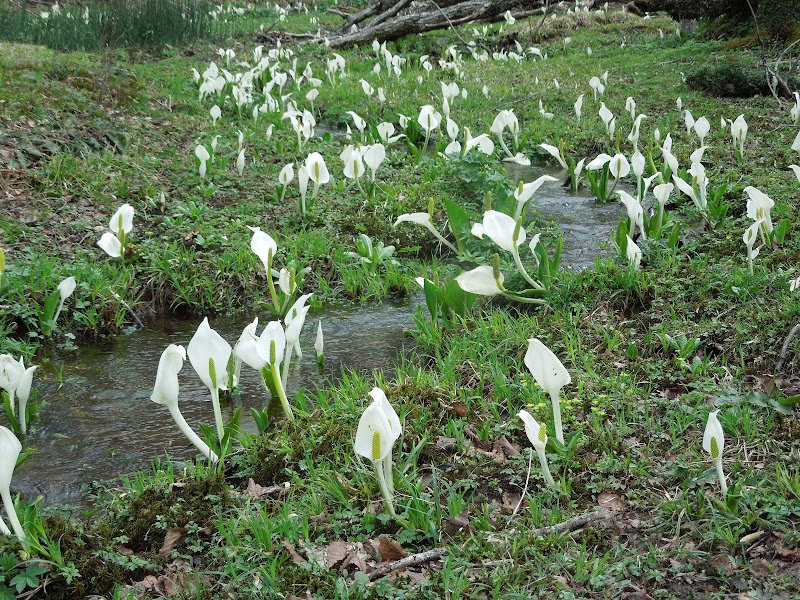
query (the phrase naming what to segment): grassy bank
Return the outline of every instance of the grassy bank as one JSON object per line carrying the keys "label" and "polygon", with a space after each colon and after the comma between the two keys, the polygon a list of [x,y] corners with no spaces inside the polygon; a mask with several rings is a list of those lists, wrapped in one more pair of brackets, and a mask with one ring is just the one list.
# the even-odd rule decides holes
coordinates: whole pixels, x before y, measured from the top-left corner
{"label": "grassy bank", "polygon": [[[677,35],[671,20],[602,12],[549,18],[521,60],[493,58],[514,31],[522,41],[540,19],[460,33],[488,50],[488,61],[475,60],[452,32],[431,33],[388,45],[392,53],[408,59],[396,77],[370,47],[342,52],[348,77],[325,76],[330,52],[321,44],[282,44],[294,53],[274,59],[289,76],[282,91],[314,114],[318,133],[301,148],[281,109],[257,114],[212,94],[201,100],[191,69],[204,73],[211,60],[235,74],[253,67],[255,46],[279,52],[273,32],[256,42],[262,21],[250,13],[251,32],[217,43],[139,50],[59,53],[39,46],[0,43],[0,175],[4,184],[0,228],[6,268],[0,290],[0,351],[41,357],[51,345],[79,345],[132,324],[127,304],[140,314],[168,311],[197,315],[241,311],[266,317],[267,281],[261,262],[250,249],[251,227],[259,226],[278,242],[277,267],[309,268],[300,288],[320,302],[379,301],[417,291],[416,275],[446,283],[459,273],[495,261],[493,243],[459,235],[457,204],[470,224],[481,220],[484,207],[516,204],[498,145],[490,157],[474,153],[450,159],[423,150],[425,135],[413,124],[387,152],[371,196],[341,174],[345,127],[358,137],[352,110],[373,126],[406,115],[414,122],[424,103],[442,109],[442,83],[455,82],[468,93],[450,100],[451,115],[463,133],[486,134],[499,110],[513,109],[520,123],[519,149],[537,166],[554,162],[539,143],[560,146],[567,161],[632,151],[627,96],[644,115],[638,148],[662,170],[659,146],[670,132],[683,177],[699,141],[675,103],[711,122],[703,158],[715,209],[707,218],[676,188],[667,209],[676,234],[641,239],[640,269],[615,250],[586,272],[555,272],[544,306],[481,298],[459,317],[418,314],[413,355],[403,358],[392,380],[355,374],[297,400],[295,423],[272,421],[262,435],[243,435],[220,464],[163,462],[96,495],[97,512],[88,518],[18,499],[29,546],[0,536],[0,596],[27,592],[49,598],[134,596],[356,598],[589,598],[791,597],[800,591],[800,471],[797,466],[796,355],[791,345],[777,374],[783,341],[800,316],[800,303],[789,282],[798,277],[797,180],[787,166],[797,160],[790,107],[765,97],[719,99],[686,86],[695,70],[729,60],[755,61],[756,52],[733,43]],[[382,387],[404,426],[393,450],[397,519],[383,505],[370,463],[352,453],[355,432],[373,386]],[[562,361],[573,381],[560,392],[566,443],[556,442],[550,401],[524,364],[529,338],[543,341]],[[782,243],[764,244],[749,273],[745,245],[747,185],[773,198],[772,222],[792,222]],[[287,163],[304,164],[309,151],[323,154],[332,178],[303,217],[296,176],[281,201],[279,174]],[[136,211],[127,255],[111,259],[95,244],[122,202]],[[550,428],[547,457],[556,485],[548,488],[517,413],[523,408]],[[723,459],[729,491],[722,495],[713,463],[701,445],[708,414],[717,408],[725,436]],[[47,323],[46,298],[69,275],[79,283],[58,325]],[[291,13],[280,27],[303,32],[339,24],[332,13]],[[403,213],[426,212],[459,252],[457,256],[420,227],[394,221]],[[552,257],[559,226],[536,213],[535,198],[523,228],[541,236]],[[396,248],[391,258],[354,259],[359,233]],[[742,114],[749,125],[741,158],[721,121]],[[380,569],[401,556],[435,550],[436,554],[384,577]],[[511,291],[526,285],[505,251],[496,259]],[[216,149],[203,176],[194,149],[218,136]],[[308,82],[297,83],[307,63],[322,82],[312,108]],[[614,112],[618,134],[610,139],[598,113],[602,101]],[[449,140],[443,122],[428,144],[442,153]],[[606,73],[605,92],[596,101],[587,82]],[[546,528],[589,514],[571,533]],[[246,153],[242,173],[236,168],[240,142]],[[223,114],[214,122],[208,112],[217,103]],[[584,94],[580,121],[573,103]],[[376,90],[367,98],[361,78]]]}

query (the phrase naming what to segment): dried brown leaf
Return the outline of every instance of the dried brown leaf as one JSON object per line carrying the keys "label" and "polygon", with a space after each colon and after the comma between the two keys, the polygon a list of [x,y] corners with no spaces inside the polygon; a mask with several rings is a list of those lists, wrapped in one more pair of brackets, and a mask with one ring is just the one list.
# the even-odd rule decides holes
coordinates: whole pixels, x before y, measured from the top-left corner
{"label": "dried brown leaf", "polygon": [[[513,511],[519,503],[521,496],[521,494],[513,492],[503,492],[502,497],[502,504],[504,508],[509,509]],[[527,500],[524,503],[525,506],[527,504]]]}
{"label": "dried brown leaf", "polygon": [[468,412],[468,407],[464,404],[460,402],[456,401],[449,406],[458,416],[462,418],[466,416]]}
{"label": "dried brown leaf", "polygon": [[439,436],[436,440],[435,445],[438,450],[449,451],[453,451],[457,449],[457,442],[456,438],[450,437]]}
{"label": "dried brown leaf", "polygon": [[309,562],[299,554],[295,546],[291,543],[285,540],[281,540],[281,545],[286,549],[290,556],[294,564],[300,564]]}
{"label": "dried brown leaf", "polygon": [[737,566],[728,555],[715,555],[710,561],[710,565],[725,575],[730,575],[737,570]]}
{"label": "dried brown leaf", "polygon": [[386,536],[382,536],[377,539],[378,550],[383,560],[389,562],[399,559],[406,555],[406,553],[403,549],[400,543]]}
{"label": "dried brown leaf", "polygon": [[800,562],[800,549],[792,548],[788,548],[784,546],[779,542],[776,546],[777,554],[783,559],[789,562]]}
{"label": "dried brown leaf", "polygon": [[175,528],[167,530],[164,541],[159,553],[163,555],[168,554],[177,547],[187,534],[188,530],[185,528]]}
{"label": "dried brown leaf", "polygon": [[461,514],[457,515],[452,519],[446,522],[443,529],[443,533],[448,540],[462,533],[469,533],[473,528],[468,517],[468,509],[465,509]]}
{"label": "dried brown leaf", "polygon": [[281,496],[288,492],[289,488],[288,484],[277,485],[266,487],[259,485],[251,478],[249,478],[246,492],[253,498],[258,499],[266,497]]}
{"label": "dried brown leaf", "polygon": [[600,507],[604,509],[616,512],[622,511],[624,508],[624,503],[620,497],[620,496],[612,492],[601,492],[597,498],[597,502]]}
{"label": "dried brown leaf", "polygon": [[339,569],[342,564],[348,556],[349,552],[347,544],[345,542],[337,541],[333,541],[328,544],[325,554],[327,567],[330,569]]}
{"label": "dried brown leaf", "polygon": [[307,590],[300,596],[296,596],[292,595],[288,596],[288,600],[315,600],[315,599],[309,590]]}
{"label": "dried brown leaf", "polygon": [[521,453],[519,447],[513,444],[503,435],[499,438],[495,444],[495,452],[501,451],[508,459]]}

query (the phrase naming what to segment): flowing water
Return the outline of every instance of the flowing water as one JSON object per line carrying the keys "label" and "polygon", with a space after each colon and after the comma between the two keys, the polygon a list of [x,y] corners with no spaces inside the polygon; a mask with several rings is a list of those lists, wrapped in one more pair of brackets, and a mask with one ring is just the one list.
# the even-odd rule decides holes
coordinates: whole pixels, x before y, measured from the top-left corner
{"label": "flowing water", "polygon": [[[59,385],[54,374],[38,373],[34,383],[44,404],[40,417],[25,445],[38,450],[15,471],[12,488],[30,499],[42,494],[46,503],[85,505],[81,488],[92,481],[112,480],[122,473],[130,473],[147,467],[155,457],[169,455],[178,460],[193,457],[197,453],[177,429],[165,408],[150,401],[160,355],[169,343],[187,346],[201,320],[181,321],[171,320],[151,323],[143,330],[116,337],[108,346],[81,345],[76,353],[63,356],[63,384]],[[301,338],[302,358],[292,358],[288,387],[290,400],[300,388],[313,389],[324,384],[326,378],[337,379],[343,368],[363,372],[391,367],[403,347],[403,330],[412,326],[414,304],[373,304],[367,307],[310,310]],[[197,432],[199,422],[213,424],[213,412],[209,394],[187,360],[179,376],[181,412]],[[243,364],[240,395],[223,408],[223,418],[226,423],[235,408],[242,408],[242,428],[255,432],[249,407],[264,408],[266,395],[255,371]],[[230,318],[210,319],[210,325],[233,345],[250,319]],[[323,324],[326,356],[324,376],[319,373],[313,346],[320,317]]]}
{"label": "flowing water", "polygon": [[[149,401],[160,356],[170,342],[187,346],[200,320],[182,321],[172,319],[149,324],[144,330],[116,338],[107,345],[82,345],[77,352],[63,356],[61,385],[53,373],[39,372],[35,381],[40,399],[45,403],[33,433],[25,443],[38,449],[15,473],[12,487],[29,498],[42,494],[46,502],[87,506],[81,488],[94,481],[114,480],[120,473],[130,473],[147,467],[155,457],[168,455],[181,461],[197,454],[173,423],[166,409]],[[395,305],[387,304],[310,311],[301,341],[304,356],[293,359],[288,388],[290,399],[300,389],[324,385],[326,378],[336,379],[343,368],[364,372],[392,367],[403,345],[403,329],[413,325],[413,303]],[[591,267],[600,251],[597,245],[606,241],[624,212],[619,203],[599,204],[590,197],[569,194],[561,185],[567,172],[556,169],[507,165],[510,181],[531,181],[546,173],[559,180],[545,185],[536,193],[531,215],[537,223],[553,223],[562,229],[564,240],[562,267],[577,269]],[[180,374],[180,409],[197,432],[199,422],[214,424],[210,396],[187,360]],[[222,412],[226,422],[236,408],[242,408],[242,428],[255,431],[248,408],[264,406],[266,397],[257,374],[244,364],[242,371],[241,392]],[[250,319],[237,317],[213,319],[209,323],[233,345]],[[326,360],[324,376],[318,372],[313,347],[319,317],[323,322]]]}
{"label": "flowing water", "polygon": [[[598,245],[609,242],[611,231],[615,229],[625,214],[624,208],[619,202],[598,203],[593,196],[572,194],[562,185],[567,176],[567,171],[560,168],[533,166],[524,167],[513,163],[505,163],[508,176],[511,181],[531,182],[543,175],[554,176],[558,181],[543,184],[534,196],[530,213],[535,222],[553,223],[562,231],[563,237],[562,268],[582,269],[594,266],[596,257],[603,254]],[[536,226],[527,229],[529,233],[536,233]],[[628,188],[619,187],[631,192]]]}

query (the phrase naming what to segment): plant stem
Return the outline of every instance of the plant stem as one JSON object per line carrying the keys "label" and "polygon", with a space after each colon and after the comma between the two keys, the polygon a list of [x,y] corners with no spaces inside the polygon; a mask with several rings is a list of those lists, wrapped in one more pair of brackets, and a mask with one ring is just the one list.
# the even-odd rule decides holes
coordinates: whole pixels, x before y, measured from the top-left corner
{"label": "plant stem", "polygon": [[392,455],[390,452],[382,462],[382,466],[384,475],[384,479],[386,484],[387,489],[392,497],[394,496],[394,485],[392,469]]}
{"label": "plant stem", "polygon": [[20,431],[22,435],[26,435],[27,431],[27,400],[23,400],[20,398],[19,416],[18,419],[19,423]]}
{"label": "plant stem", "polygon": [[720,484],[721,490],[723,497],[727,495],[728,488],[723,470],[722,459],[721,455],[715,459],[715,465]]}
{"label": "plant stem", "polygon": [[287,384],[288,378],[288,371],[290,366],[292,355],[293,345],[286,342],[285,348],[282,367],[282,378],[281,380],[283,388],[285,389]]}
{"label": "plant stem", "polygon": [[551,394],[552,405],[554,418],[554,423],[556,434],[556,439],[564,445],[564,442],[562,420],[560,405],[559,392],[557,389],[554,394]]}
{"label": "plant stem", "polygon": [[223,437],[224,427],[222,419],[218,388],[214,387],[211,390],[212,402],[215,419],[215,423],[220,443],[222,442]]}
{"label": "plant stem", "polygon": [[543,474],[545,478],[548,485],[551,489],[558,490],[558,487],[552,476],[552,475],[549,469],[544,449],[537,450],[537,451]]}
{"label": "plant stem", "polygon": [[61,311],[62,311],[65,299],[63,297],[60,301],[53,318],[53,322],[54,328],[56,324]]}
{"label": "plant stem", "polygon": [[515,263],[520,273],[527,282],[531,285],[533,289],[539,290],[544,289],[542,285],[531,277],[526,270],[523,265],[517,248],[516,247],[512,253],[514,257]]}
{"label": "plant stem", "polygon": [[426,130],[426,135],[425,140],[422,151],[420,153],[419,162],[421,162],[427,150],[428,145],[430,136],[430,130]]}
{"label": "plant stem", "polygon": [[17,515],[8,489],[0,489],[0,496],[2,496],[3,504],[10,523],[14,533],[27,551],[27,545],[25,542],[26,537]]}
{"label": "plant stem", "polygon": [[277,314],[280,309],[273,278],[272,271],[272,265],[274,257],[271,250],[268,255],[267,275],[268,283],[268,287],[272,301],[274,307]]}
{"label": "plant stem", "polygon": [[460,254],[458,248],[451,243],[438,232],[435,228],[431,227],[430,231],[431,231],[434,235],[441,243],[445,245],[458,255]]}
{"label": "plant stem", "polygon": [[506,153],[509,158],[513,158],[515,155],[511,153],[506,144],[503,138],[503,134],[501,132],[498,136],[499,141],[501,146]]}
{"label": "plant stem", "polygon": [[270,367],[278,396],[286,416],[290,422],[294,422],[294,416],[283,386],[280,374],[275,364],[271,364]]}
{"label": "plant stem", "polygon": [[214,463],[218,460],[217,456],[209,447],[191,428],[181,413],[177,405],[173,407],[169,407],[169,411],[174,421],[180,430],[186,437],[210,462]]}
{"label": "plant stem", "polygon": [[385,504],[391,516],[396,518],[396,513],[393,504],[393,497],[389,492],[385,478],[383,465],[381,464],[382,460],[375,460],[373,464]]}
{"label": "plant stem", "polygon": [[505,291],[501,291],[501,295],[517,302],[528,304],[544,304],[547,302],[543,299],[539,298],[528,298],[524,297]]}

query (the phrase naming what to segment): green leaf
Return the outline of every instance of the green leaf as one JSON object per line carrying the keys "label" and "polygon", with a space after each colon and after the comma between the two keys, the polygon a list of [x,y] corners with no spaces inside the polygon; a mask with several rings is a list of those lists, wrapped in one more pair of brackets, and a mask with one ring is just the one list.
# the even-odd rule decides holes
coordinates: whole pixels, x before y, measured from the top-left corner
{"label": "green leaf", "polygon": [[789,396],[791,397],[786,397],[778,398],[778,400],[781,404],[786,405],[791,405],[800,403],[800,396]]}
{"label": "green leaf", "polygon": [[671,249],[676,248],[680,238],[680,230],[678,224],[674,224],[669,237],[667,241],[667,247]]}
{"label": "green leaf", "polygon": [[781,244],[784,242],[786,234],[787,234],[791,226],[791,221],[788,219],[782,219],[774,229],[773,234],[773,238],[776,243]]}
{"label": "green leaf", "polygon": [[431,317],[432,321],[436,321],[440,315],[441,308],[445,301],[442,291],[432,282],[427,279],[423,279],[423,289],[427,307]]}
{"label": "green leaf", "polygon": [[471,233],[471,223],[468,215],[463,208],[448,198],[446,198],[444,202],[449,221],[449,226],[456,239],[460,254],[464,254],[468,241],[473,237]]}
{"label": "green leaf", "polygon": [[462,317],[468,316],[471,312],[473,306],[477,299],[477,295],[467,292],[460,287],[453,278],[447,284],[444,291],[444,300],[446,305],[456,314]]}

